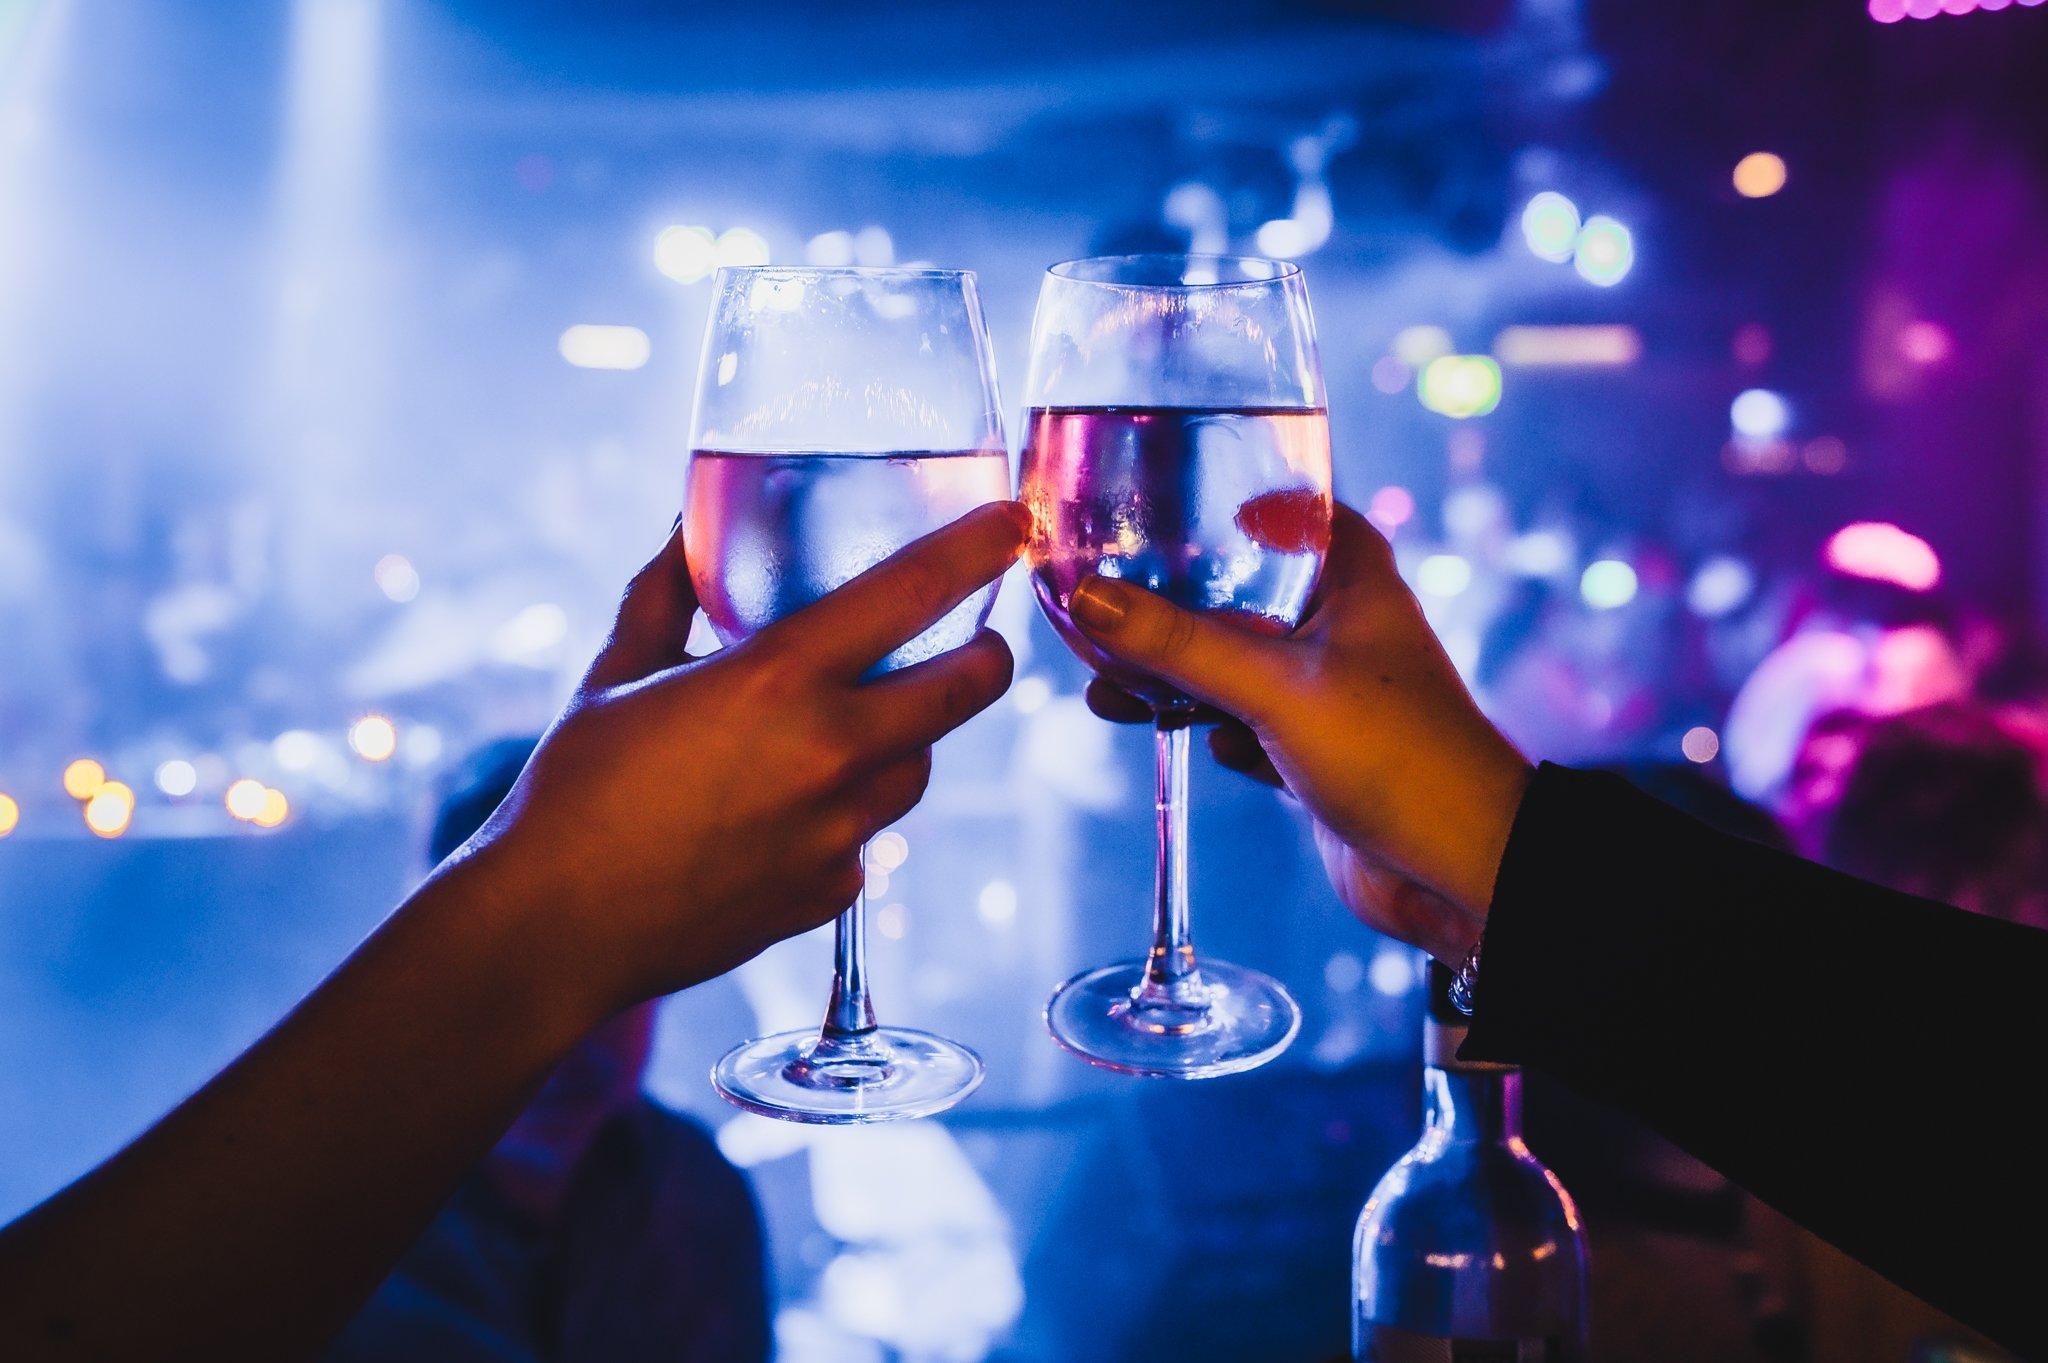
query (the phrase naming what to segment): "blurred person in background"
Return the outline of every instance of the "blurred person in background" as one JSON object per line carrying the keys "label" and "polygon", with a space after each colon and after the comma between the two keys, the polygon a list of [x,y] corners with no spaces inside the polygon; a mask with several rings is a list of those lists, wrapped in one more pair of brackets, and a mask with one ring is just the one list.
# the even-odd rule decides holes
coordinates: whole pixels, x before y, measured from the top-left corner
{"label": "blurred person in background", "polygon": [[[628,585],[611,634],[498,811],[277,1025],[134,1141],[0,1231],[0,1357],[62,1359],[303,1358],[327,1348],[566,1059],[625,1012],[728,972],[770,945],[833,920],[864,883],[861,847],[921,800],[931,775],[931,746],[1007,691],[1015,663],[1002,637],[987,629],[952,651],[867,682],[873,666],[999,577],[1023,549],[1031,519],[1022,505],[1005,501],[978,508],[742,642],[697,658],[686,643],[696,603],[678,531]],[[617,1301],[677,1288],[682,1265],[613,1260]],[[483,1358],[525,1357],[515,1341],[480,1338]],[[592,1356],[620,1357],[596,1334]]]}
{"label": "blurred person in background", "polygon": [[[1622,1109],[1816,1234],[2026,1356],[2048,1352],[2048,1334],[2009,1248],[2012,1213],[2048,1198],[2020,1076],[2037,1068],[2039,983],[2048,976],[2048,934],[1874,884],[1713,829],[1607,774],[1530,763],[1481,712],[1396,572],[1392,550],[1361,515],[1339,505],[1316,602],[1293,635],[1268,637],[1104,576],[1085,578],[1069,598],[1073,623],[1120,667],[1158,678],[1227,717],[1209,736],[1215,757],[1240,771],[1269,767],[1307,810],[1331,886],[1365,924],[1456,963],[1472,1019],[1460,1058],[1523,1065]],[[1957,1158],[1958,1102],[1966,1103],[1966,1157]],[[1900,1007],[1901,982],[1913,981],[1923,1008]],[[1114,695],[1092,696],[1101,713],[1118,709]]]}
{"label": "blurred person in background", "polygon": [[[698,1124],[659,1105],[642,1091],[659,1001],[646,1001],[614,1017],[570,1053],[324,1356],[329,1362],[550,1363],[649,1360],[738,1363],[770,1357],[770,1322],[760,1219],[748,1184]],[[482,748],[464,765],[434,821],[428,851],[430,865],[444,861],[482,828],[513,788],[538,742],[538,737],[507,738]]]}
{"label": "blurred person in background", "polygon": [[1834,723],[1813,741],[1845,747],[1846,767],[1832,780],[1832,801],[1815,801],[1805,839],[1811,856],[1859,877],[2011,922],[2048,929],[2048,795],[2042,778],[2048,761],[2039,737],[2021,722],[1983,705],[1957,702],[1927,707],[1887,718]]}

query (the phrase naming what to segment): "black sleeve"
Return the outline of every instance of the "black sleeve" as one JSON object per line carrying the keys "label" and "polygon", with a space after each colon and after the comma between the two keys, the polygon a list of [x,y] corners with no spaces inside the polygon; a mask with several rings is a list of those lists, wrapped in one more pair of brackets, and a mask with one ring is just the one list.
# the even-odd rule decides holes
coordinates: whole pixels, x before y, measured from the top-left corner
{"label": "black sleeve", "polygon": [[1544,765],[1524,799],[1505,854],[1486,931],[1471,1026],[1463,1056],[1535,1066],[1628,1111],[1804,1226],[1941,1309],[2027,1357],[2048,1356],[2040,1273],[2048,1264],[2048,1158],[2041,1135],[2043,1005],[2048,1005],[2048,935],[1884,889],[1710,829],[1613,778]]}

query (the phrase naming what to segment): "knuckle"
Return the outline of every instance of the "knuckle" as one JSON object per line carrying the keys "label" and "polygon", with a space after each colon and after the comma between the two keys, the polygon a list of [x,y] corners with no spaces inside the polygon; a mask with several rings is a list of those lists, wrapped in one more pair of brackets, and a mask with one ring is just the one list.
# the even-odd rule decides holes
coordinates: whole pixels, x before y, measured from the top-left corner
{"label": "knuckle", "polygon": [[915,557],[901,563],[898,573],[898,587],[901,598],[919,615],[933,614],[945,606],[950,597],[952,584],[945,573],[933,562],[921,557]]}
{"label": "knuckle", "polygon": [[1155,628],[1155,648],[1158,657],[1169,659],[1183,659],[1194,650],[1196,642],[1196,627],[1193,618],[1185,612],[1176,610],[1161,611],[1159,623]]}

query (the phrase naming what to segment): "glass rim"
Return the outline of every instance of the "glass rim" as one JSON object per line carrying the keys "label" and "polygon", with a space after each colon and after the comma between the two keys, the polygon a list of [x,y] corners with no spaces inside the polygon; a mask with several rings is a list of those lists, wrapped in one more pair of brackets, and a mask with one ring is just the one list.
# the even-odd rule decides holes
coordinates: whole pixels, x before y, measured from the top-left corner
{"label": "glass rim", "polygon": [[[1144,252],[1074,258],[1057,262],[1046,269],[1045,274],[1061,281],[1127,291],[1184,291],[1262,287],[1279,284],[1302,277],[1302,268],[1292,261],[1252,255],[1212,253]],[[1210,281],[1145,282],[1097,278],[1079,272],[1078,267],[1135,264],[1141,262],[1155,263],[1178,262],[1184,266],[1198,264],[1242,266],[1250,261],[1269,268],[1273,272],[1264,278],[1222,279]]]}
{"label": "glass rim", "polygon": [[816,278],[925,279],[975,279],[975,271],[956,268],[916,266],[823,266],[766,264],[717,266],[715,273],[719,276],[732,275],[764,276],[769,275]]}

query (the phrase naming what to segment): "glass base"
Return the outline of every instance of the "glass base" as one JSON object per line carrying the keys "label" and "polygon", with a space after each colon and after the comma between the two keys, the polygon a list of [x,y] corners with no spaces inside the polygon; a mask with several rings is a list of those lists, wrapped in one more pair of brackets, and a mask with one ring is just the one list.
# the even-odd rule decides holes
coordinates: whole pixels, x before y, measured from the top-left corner
{"label": "glass base", "polygon": [[918,1118],[949,1109],[977,1089],[984,1076],[983,1063],[974,1050],[916,1028],[880,1027],[855,1037],[826,1039],[816,1028],[777,1034],[742,1044],[726,1054],[711,1071],[712,1083],[721,1096],[737,1107],[769,1118],[811,1124],[859,1124]]}
{"label": "glass base", "polygon": [[1145,961],[1127,961],[1085,972],[1062,984],[1046,1005],[1045,1020],[1056,1042],[1088,1063],[1127,1074],[1169,1079],[1202,1079],[1246,1071],[1278,1057],[1294,1039],[1302,1021],[1299,1007],[1279,982],[1256,971],[1204,958],[1199,967],[1201,988],[1184,992],[1180,1001],[1140,1005],[1133,993],[1144,981]]}

